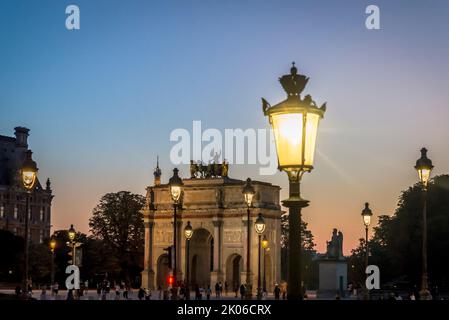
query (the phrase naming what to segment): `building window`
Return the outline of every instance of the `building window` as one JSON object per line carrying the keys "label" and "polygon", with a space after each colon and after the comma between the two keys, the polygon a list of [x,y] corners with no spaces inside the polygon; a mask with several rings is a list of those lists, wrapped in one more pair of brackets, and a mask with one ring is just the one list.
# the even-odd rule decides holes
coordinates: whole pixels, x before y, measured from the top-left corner
{"label": "building window", "polygon": [[18,217],[18,207],[16,204],[14,207],[14,219],[17,219]]}
{"label": "building window", "polygon": [[39,235],[39,243],[43,243],[44,231],[42,230],[40,230]]}
{"label": "building window", "polygon": [[40,212],[40,221],[44,221],[44,209],[45,208],[41,207]]}
{"label": "building window", "polygon": [[0,208],[0,217],[3,218],[4,216],[4,205],[1,205]]}

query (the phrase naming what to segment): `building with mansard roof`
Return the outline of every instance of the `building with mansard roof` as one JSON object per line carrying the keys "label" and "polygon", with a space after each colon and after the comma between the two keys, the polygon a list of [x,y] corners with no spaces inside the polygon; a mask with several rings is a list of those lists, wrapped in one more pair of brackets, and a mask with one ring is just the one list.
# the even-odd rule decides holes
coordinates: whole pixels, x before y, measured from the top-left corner
{"label": "building with mansard roof", "polygon": [[[0,135],[0,229],[8,230],[17,235],[23,236],[25,228],[26,200],[26,191],[22,183],[20,172],[21,167],[28,151],[28,143],[29,129],[22,127],[15,127],[15,137]],[[35,188],[32,192],[30,199],[30,241],[39,243],[50,236],[51,220],[51,205],[53,197],[49,178],[46,180],[45,189],[38,178]]]}

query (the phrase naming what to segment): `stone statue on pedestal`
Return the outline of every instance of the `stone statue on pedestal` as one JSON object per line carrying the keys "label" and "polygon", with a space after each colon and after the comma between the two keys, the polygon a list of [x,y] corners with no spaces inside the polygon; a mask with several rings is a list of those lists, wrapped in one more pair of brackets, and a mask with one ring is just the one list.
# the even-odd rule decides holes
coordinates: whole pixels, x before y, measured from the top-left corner
{"label": "stone statue on pedestal", "polygon": [[334,228],[331,240],[326,242],[327,244],[327,251],[325,255],[327,258],[334,259],[341,259],[344,257],[343,254],[343,235],[341,231],[336,231],[338,230]]}

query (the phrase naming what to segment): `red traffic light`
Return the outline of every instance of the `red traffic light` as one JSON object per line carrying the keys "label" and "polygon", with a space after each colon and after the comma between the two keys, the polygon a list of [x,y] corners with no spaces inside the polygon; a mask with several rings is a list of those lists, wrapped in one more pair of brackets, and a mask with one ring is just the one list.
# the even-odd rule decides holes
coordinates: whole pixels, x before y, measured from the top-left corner
{"label": "red traffic light", "polygon": [[167,281],[168,285],[172,286],[174,283],[174,277],[173,275],[169,275],[167,278]]}

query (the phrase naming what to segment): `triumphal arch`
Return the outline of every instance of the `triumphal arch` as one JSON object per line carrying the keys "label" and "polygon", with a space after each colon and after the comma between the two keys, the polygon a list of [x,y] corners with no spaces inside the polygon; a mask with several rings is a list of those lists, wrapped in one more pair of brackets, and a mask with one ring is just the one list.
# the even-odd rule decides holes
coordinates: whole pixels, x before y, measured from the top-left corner
{"label": "triumphal arch", "polygon": [[[246,281],[246,264],[247,250],[250,249],[250,265],[251,275],[250,282],[255,292],[258,281],[258,238],[253,225],[258,214],[262,213],[266,223],[265,235],[269,242],[269,250],[261,249],[261,279],[265,273],[266,288],[270,292],[276,282],[280,282],[281,262],[281,208],[279,202],[280,187],[261,181],[253,181],[253,186],[256,192],[250,212],[251,218],[250,247],[247,246],[247,209],[242,192],[245,181],[229,178],[227,164],[199,165],[192,163],[189,177],[183,179],[183,193],[177,216],[177,280],[185,280],[187,265],[186,256],[186,240],[184,236],[184,228],[189,220],[194,231],[190,241],[189,260],[189,281],[192,286],[212,287],[218,282],[227,283],[230,291]],[[145,244],[144,267],[142,274],[142,286],[148,288],[167,288],[167,277],[171,272],[167,248],[173,245],[173,222],[174,212],[168,184],[161,184],[161,171],[158,165],[154,172],[154,184],[146,188],[146,206],[142,211],[145,227]]]}

